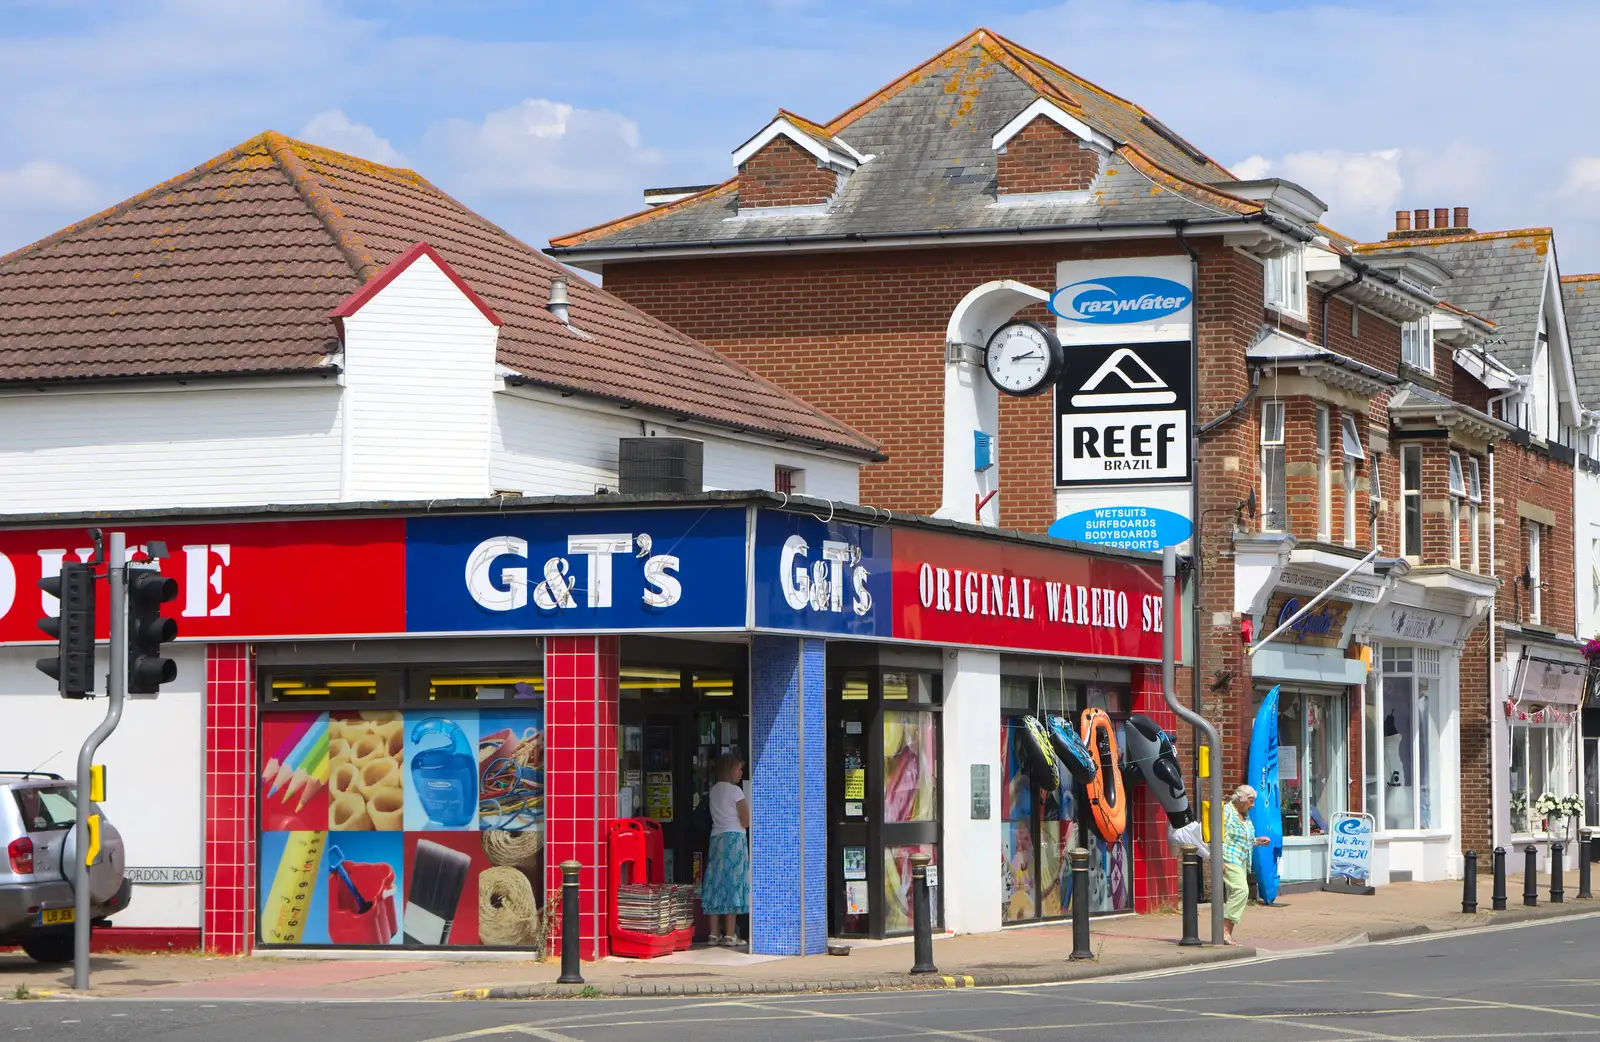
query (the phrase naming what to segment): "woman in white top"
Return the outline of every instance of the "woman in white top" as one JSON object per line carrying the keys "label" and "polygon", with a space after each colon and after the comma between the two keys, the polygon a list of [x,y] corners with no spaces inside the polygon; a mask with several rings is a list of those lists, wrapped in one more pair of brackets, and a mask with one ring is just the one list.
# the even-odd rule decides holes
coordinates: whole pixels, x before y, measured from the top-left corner
{"label": "woman in white top", "polygon": [[[701,888],[701,909],[711,918],[709,943],[713,945],[738,946],[737,916],[749,912],[749,862],[746,833],[750,823],[750,806],[741,785],[744,767],[742,758],[734,754],[726,754],[717,759],[715,772],[718,780],[709,793],[712,826],[707,865]],[[719,930],[719,920],[726,920],[726,930]]]}

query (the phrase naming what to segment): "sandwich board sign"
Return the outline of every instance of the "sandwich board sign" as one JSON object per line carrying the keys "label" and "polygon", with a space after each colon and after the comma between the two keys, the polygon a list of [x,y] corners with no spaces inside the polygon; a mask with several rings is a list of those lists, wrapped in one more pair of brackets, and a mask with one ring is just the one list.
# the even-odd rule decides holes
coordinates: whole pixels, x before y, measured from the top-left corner
{"label": "sandwich board sign", "polygon": [[1355,812],[1338,812],[1331,816],[1329,832],[1329,847],[1326,882],[1342,881],[1341,891],[1357,887],[1371,893],[1372,862],[1375,821],[1370,814]]}

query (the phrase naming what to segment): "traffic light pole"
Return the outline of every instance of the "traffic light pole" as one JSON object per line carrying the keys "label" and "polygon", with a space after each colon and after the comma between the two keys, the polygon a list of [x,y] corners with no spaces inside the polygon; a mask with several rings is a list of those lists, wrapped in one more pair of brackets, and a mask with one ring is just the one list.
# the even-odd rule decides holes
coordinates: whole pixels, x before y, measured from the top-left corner
{"label": "traffic light pole", "polygon": [[108,687],[108,710],[104,719],[89,736],[79,753],[77,768],[76,823],[75,908],[74,989],[84,991],[89,989],[91,920],[89,816],[93,813],[91,770],[97,750],[118,725],[123,711],[128,661],[125,591],[126,569],[126,536],[121,531],[109,534],[106,558],[110,597],[110,667]]}

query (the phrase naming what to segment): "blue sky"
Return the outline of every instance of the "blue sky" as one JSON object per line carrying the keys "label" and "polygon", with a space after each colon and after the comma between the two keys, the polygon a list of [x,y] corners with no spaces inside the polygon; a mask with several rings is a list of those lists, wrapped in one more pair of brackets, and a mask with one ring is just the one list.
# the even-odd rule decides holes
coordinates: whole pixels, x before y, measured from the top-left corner
{"label": "blue sky", "polygon": [[1554,225],[1565,273],[1600,269],[1600,140],[1585,112],[1600,93],[1600,66],[1589,51],[1600,34],[1600,5],[1585,2],[1275,3],[1264,0],[1031,0],[855,0],[592,0],[588,3],[391,0],[0,0],[0,253],[9,250],[195,165],[268,127],[415,169],[531,243],[638,208],[643,187],[719,181],[731,172],[730,152],[782,106],[825,120],[982,23],[1142,105],[1242,176],[1277,175],[1301,182],[1332,204],[1331,222],[1350,235],[1380,237],[1398,208],[1470,205],[1476,228]]}

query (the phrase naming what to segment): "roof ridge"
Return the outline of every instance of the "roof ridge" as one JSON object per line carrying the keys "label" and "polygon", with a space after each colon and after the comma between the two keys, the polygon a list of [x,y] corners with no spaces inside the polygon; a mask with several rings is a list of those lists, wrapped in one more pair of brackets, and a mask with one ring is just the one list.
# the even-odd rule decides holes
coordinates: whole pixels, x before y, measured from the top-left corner
{"label": "roof ridge", "polygon": [[549,240],[551,247],[565,247],[576,246],[602,232],[610,230],[620,231],[639,223],[653,219],[659,214],[667,213],[691,204],[699,202],[730,190],[736,185],[737,177],[733,177],[713,186],[671,202],[647,208],[583,228]]}
{"label": "roof ridge", "polygon": [[799,114],[780,106],[777,111],[778,117],[786,119],[808,133],[820,136],[825,139],[833,137],[832,133],[824,126]]}
{"label": "roof ridge", "polygon": [[1600,281],[1600,273],[1588,273],[1582,274],[1564,275],[1560,276],[1560,282],[1565,283],[1569,282],[1573,283],[1593,281]]}
{"label": "roof ridge", "polygon": [[340,212],[323,186],[315,177],[295,149],[303,144],[278,132],[269,130],[263,134],[270,156],[288,178],[292,186],[330,236],[358,279],[364,283],[384,269],[371,254],[355,230]]}
{"label": "roof ridge", "polygon": [[267,135],[272,132],[268,131],[257,135],[198,165],[102,210],[10,252],[0,256],[0,266],[65,240],[71,236],[126,212],[143,203],[188,181],[209,173],[230,161],[243,157],[260,146],[264,146]]}
{"label": "roof ridge", "polygon": [[1419,245],[1436,245],[1455,242],[1471,242],[1514,237],[1553,237],[1553,227],[1540,227],[1482,232],[1461,233],[1437,236],[1407,238],[1355,244],[1357,252],[1385,249],[1406,248]]}
{"label": "roof ridge", "polygon": [[[1264,205],[1256,201],[1233,195],[1175,172],[1153,159],[1137,145],[1131,142],[1122,142],[1116,151],[1129,159],[1134,168],[1149,177],[1160,175],[1171,179],[1186,188],[1223,201],[1220,205],[1239,212],[1265,210]],[[1216,205],[1195,199],[1203,205]]]}
{"label": "roof ridge", "polygon": [[999,37],[987,28],[979,27],[912,68],[839,114],[822,126],[831,135],[837,136],[848,126],[920,78],[924,71],[962,50],[978,46],[982,47],[1035,89],[1076,109],[1082,107],[1077,100],[1044,79],[1036,72],[1027,68],[994,41]]}

